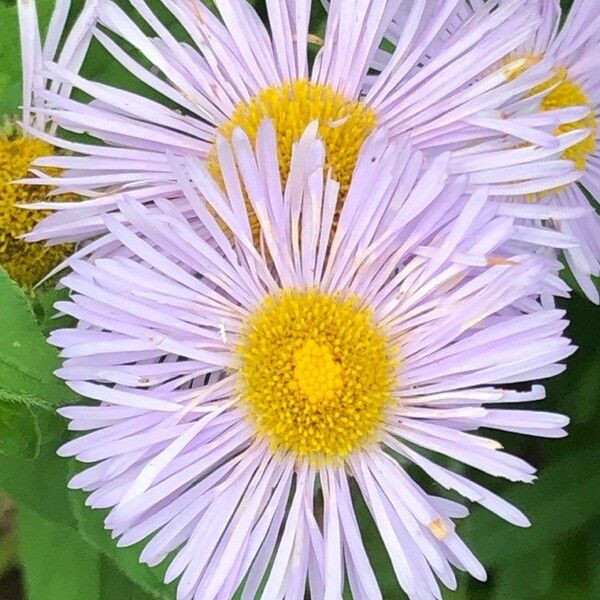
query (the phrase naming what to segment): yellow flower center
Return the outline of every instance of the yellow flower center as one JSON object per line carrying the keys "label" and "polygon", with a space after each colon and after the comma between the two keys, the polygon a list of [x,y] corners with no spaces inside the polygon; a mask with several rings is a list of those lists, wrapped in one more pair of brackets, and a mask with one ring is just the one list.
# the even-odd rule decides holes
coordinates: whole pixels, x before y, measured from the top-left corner
{"label": "yellow flower center", "polygon": [[[364,141],[375,128],[377,121],[375,112],[362,103],[347,98],[330,87],[303,80],[298,80],[278,86],[262,89],[251,101],[239,103],[228,122],[220,127],[219,133],[230,140],[235,129],[240,127],[254,143],[258,130],[265,118],[269,118],[275,127],[281,175],[284,182],[287,177],[290,167],[293,144],[298,141],[308,125],[317,119],[319,123],[319,135],[324,143],[326,151],[326,166],[332,169],[334,179],[340,183],[343,196],[347,192],[360,149]],[[219,172],[215,152],[209,159],[212,172]]]}
{"label": "yellow flower center", "polygon": [[587,163],[587,157],[596,150],[596,135],[598,127],[596,116],[589,98],[581,86],[569,79],[567,70],[561,66],[550,80],[533,89],[530,94],[534,95],[555,86],[549,93],[545,95],[541,103],[542,110],[547,111],[578,106],[585,106],[590,107],[591,111],[589,115],[580,120],[561,125],[555,133],[561,134],[580,129],[589,129],[592,133],[582,141],[566,150],[563,155],[566,159],[573,161],[577,169],[583,171]]}
{"label": "yellow flower center", "polygon": [[[589,115],[580,120],[564,124],[558,127],[554,134],[558,135],[581,129],[589,129],[592,133],[583,140],[564,151],[563,157],[574,162],[577,169],[583,171],[586,166],[588,156],[596,150],[596,137],[598,129],[598,123],[592,103],[583,88],[569,78],[567,69],[559,66],[552,77],[548,80],[530,90],[529,97],[551,90],[542,97],[540,108],[545,111],[581,106],[589,107],[591,111]],[[520,75],[527,69],[541,59],[537,56],[529,56],[507,65],[509,79],[513,79]]]}
{"label": "yellow flower center", "polygon": [[294,354],[294,379],[291,383],[293,389],[298,389],[305,397],[308,403],[316,404],[333,398],[335,394],[343,385],[340,366],[334,359],[327,345],[318,343],[309,338]]}
{"label": "yellow flower center", "polygon": [[37,223],[49,213],[44,211],[33,211],[20,208],[16,205],[39,201],[46,197],[51,188],[47,186],[28,186],[11,183],[14,181],[26,177],[32,161],[39,157],[54,154],[52,146],[42,141],[22,136],[10,139],[0,136],[0,264],[16,282],[24,288],[29,288],[36,283],[64,258],[71,249],[68,245],[47,247],[41,243],[30,243],[18,238],[30,231]]}
{"label": "yellow flower center", "polygon": [[[331,168],[332,176],[340,185],[340,203],[337,209],[337,215],[348,191],[361,146],[377,125],[375,112],[362,103],[349,99],[329,86],[312,83],[306,80],[297,80],[280,85],[263,89],[249,101],[240,103],[229,120],[219,128],[219,133],[230,141],[235,129],[241,128],[254,144],[260,126],[266,117],[270,119],[275,129],[281,181],[285,183],[290,169],[293,145],[298,142],[308,125],[314,121],[319,122],[318,135],[324,144],[326,153],[325,162],[326,173]],[[223,182],[215,149],[208,156],[208,169],[216,181]],[[259,247],[260,226],[250,204],[246,203],[255,246]]]}
{"label": "yellow flower center", "polygon": [[385,407],[391,403],[395,364],[387,338],[373,320],[372,312],[360,306],[356,298],[345,299],[315,291],[285,291],[278,295],[268,297],[247,322],[238,348],[240,388],[242,402],[260,435],[268,439],[273,449],[287,451],[318,464],[342,459],[353,451],[377,440],[377,432],[383,423]]}

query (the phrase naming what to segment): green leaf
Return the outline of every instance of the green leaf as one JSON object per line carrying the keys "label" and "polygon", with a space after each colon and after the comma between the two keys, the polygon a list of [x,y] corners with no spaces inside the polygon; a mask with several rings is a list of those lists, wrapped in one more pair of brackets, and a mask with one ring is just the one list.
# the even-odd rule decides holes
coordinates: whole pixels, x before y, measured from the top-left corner
{"label": "green leaf", "polygon": [[74,394],[54,376],[53,371],[60,365],[56,350],[47,344],[40,330],[34,313],[26,296],[8,276],[4,270],[0,268],[0,296],[2,300],[2,310],[0,314],[0,388],[8,392],[24,392],[41,399],[49,406],[58,406],[73,398]]}
{"label": "green leaf", "polygon": [[[138,563],[142,544],[131,548],[119,549],[102,523],[107,511],[93,510],[85,506],[86,493],[75,491],[68,491],[67,483],[76,470],[69,467],[69,461],[56,456],[56,444],[47,444],[41,448],[39,455],[33,462],[16,457],[0,457],[0,489],[7,493],[21,509],[38,515],[38,519],[47,523],[48,528],[53,524],[75,531],[95,551],[107,558],[109,563],[117,566],[123,580],[127,578],[134,582],[138,595],[132,594],[131,599],[146,598],[140,593],[159,600],[173,600],[175,596],[175,586],[166,586],[163,582],[164,568],[151,568]],[[101,600],[108,598],[121,600],[121,596],[111,595],[100,596]],[[39,543],[47,552],[50,547],[54,553],[54,548],[43,541]],[[111,574],[111,580],[105,583],[109,586],[116,586]],[[83,594],[80,598],[88,600]],[[123,596],[124,600],[130,596]]]}
{"label": "green leaf", "polygon": [[600,598],[600,571],[597,567],[596,561],[592,557],[600,556],[600,538],[597,534],[598,529],[600,526],[600,518],[590,528],[588,534],[590,538],[589,557],[591,558],[590,562],[592,563],[592,572],[588,582],[590,598]]}
{"label": "green leaf", "polygon": [[[598,596],[593,590],[591,583],[594,574],[597,570],[597,562],[595,558],[593,541],[598,519],[590,527],[576,531],[561,539],[560,545],[554,547],[560,550],[554,554],[553,565],[550,575],[554,584],[552,589],[539,590],[537,597],[549,600],[569,600],[573,598],[580,600],[597,600]],[[532,579],[540,577],[529,572],[528,577]],[[531,565],[535,568],[538,565]]]}
{"label": "green leaf", "polygon": [[21,71],[20,54],[14,50],[19,47],[19,32],[17,24],[17,11],[16,6],[0,6],[0,115],[7,113],[16,113],[21,100]]}
{"label": "green leaf", "polygon": [[31,461],[19,457],[9,456],[0,456],[0,489],[6,493],[18,506],[27,508],[40,514],[45,520],[75,526],[76,522],[73,515],[68,497],[67,483],[69,478],[68,467],[68,462],[56,455],[56,441],[42,446],[36,459]]}
{"label": "green leaf", "polygon": [[72,317],[65,315],[58,315],[54,305],[57,301],[67,300],[69,296],[69,290],[66,288],[57,289],[50,284],[49,286],[37,291],[32,299],[32,307],[37,318],[39,326],[44,336],[48,336],[54,329],[70,327],[74,325],[75,321]]}
{"label": "green leaf", "polygon": [[76,532],[67,526],[45,521],[35,512],[21,508],[18,519],[19,547],[19,554],[24,570],[27,593],[29,600],[99,600],[100,575],[97,553],[80,539]]}
{"label": "green leaf", "polygon": [[[72,505],[72,509],[77,521],[80,533],[87,542],[104,555],[110,558],[126,576],[147,593],[153,595],[161,600],[173,600],[175,596],[176,584],[165,585],[163,581],[164,572],[166,568],[164,564],[158,567],[151,568],[139,562],[139,557],[144,545],[143,542],[128,548],[118,548],[116,541],[112,539],[110,532],[105,529],[104,522],[107,512],[103,510],[94,510],[84,505],[87,494],[77,491],[69,494]],[[72,461],[72,474],[76,473],[76,463]]]}
{"label": "green leaf", "polygon": [[570,532],[575,531],[600,515],[600,474],[597,460],[600,455],[600,448],[595,446],[564,458],[541,470],[535,484],[512,489],[504,496],[531,516],[532,527],[524,530],[517,530],[499,519],[480,509],[475,510],[468,520],[470,541],[477,554],[487,565],[511,568],[505,564],[523,560],[545,548],[554,548]]}
{"label": "green leaf", "polygon": [[36,418],[31,408],[25,404],[17,403],[5,403],[0,410],[0,454],[11,456],[19,456],[26,459],[32,459],[37,456],[39,449],[41,437],[40,432]]}
{"label": "green leaf", "polygon": [[[20,45],[18,21],[16,2],[9,6],[0,5],[0,114],[17,114],[22,101],[21,66]],[[54,0],[37,0],[36,4],[41,30],[45,31],[54,7]]]}
{"label": "green leaf", "polygon": [[110,560],[103,556],[81,539],[78,533],[70,527],[45,521],[36,513],[28,510],[21,510],[19,514],[19,555],[23,566],[28,600],[148,600],[156,597],[147,594],[125,577]]}
{"label": "green leaf", "polygon": [[25,459],[34,459],[38,454],[41,444],[57,440],[65,432],[65,422],[39,398],[25,393],[10,392],[0,389],[0,454],[19,457]]}
{"label": "green leaf", "polygon": [[[16,555],[16,533],[14,525],[14,508],[7,498],[0,495],[0,581],[8,570],[12,568]],[[2,592],[0,587],[0,598]]]}
{"label": "green leaf", "polygon": [[[57,406],[76,401],[77,396],[52,373],[60,365],[56,350],[45,341],[29,300],[16,284],[10,280],[5,271],[0,268],[0,296],[2,300],[2,310],[0,314],[0,453],[32,459],[37,455],[40,445],[54,439],[64,431],[64,427],[55,412]],[[51,307],[46,303],[40,305],[45,312],[45,324]]]}
{"label": "green leaf", "polygon": [[493,600],[511,600],[516,597],[527,598],[540,598],[551,588],[554,571],[554,557],[551,549],[545,549],[540,552],[531,554],[527,560],[512,562],[510,567],[496,571],[491,591]]}
{"label": "green leaf", "polygon": [[597,334],[597,327],[591,326],[598,320],[598,307],[577,295],[563,304],[571,323],[567,333],[579,348],[576,353],[568,362],[568,370],[562,375],[547,382],[548,401],[552,410],[562,411],[572,418],[569,441],[577,440],[583,448],[588,442],[579,439],[591,430],[589,421],[600,417],[600,373],[598,369],[600,358],[600,339]]}
{"label": "green leaf", "polygon": [[110,599],[119,600],[160,600],[161,596],[150,592],[145,591],[133,582],[109,559],[100,554],[101,560],[101,569],[100,573],[101,579],[101,593],[99,597],[100,600]]}
{"label": "green leaf", "polygon": [[[52,374],[59,362],[56,350],[46,343],[27,297],[8,277],[0,267],[0,295],[3,309],[0,315],[0,455],[0,478],[0,487],[20,505],[38,512],[46,520],[74,525],[75,522],[67,495],[68,463],[56,456],[56,450],[66,433],[66,421],[56,414],[55,407],[69,401],[74,401],[77,397]],[[51,308],[47,301],[44,306]]]}

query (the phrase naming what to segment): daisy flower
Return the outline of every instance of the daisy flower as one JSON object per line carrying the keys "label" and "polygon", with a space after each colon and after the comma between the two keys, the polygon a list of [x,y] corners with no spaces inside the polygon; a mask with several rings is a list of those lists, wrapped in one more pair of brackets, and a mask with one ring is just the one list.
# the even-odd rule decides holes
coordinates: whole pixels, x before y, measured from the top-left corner
{"label": "daisy flower", "polygon": [[[38,137],[37,133],[44,134],[49,125],[43,115],[32,113],[30,103],[34,82],[36,67],[31,61],[33,57],[39,57],[41,62],[41,45],[37,28],[24,27],[22,32],[24,87],[25,92],[22,115],[22,128],[13,117],[6,116],[0,125],[0,264],[21,287],[29,289],[73,251],[71,245],[46,246],[40,243],[30,244],[22,238],[50,212],[35,210],[23,210],[22,205],[43,201],[52,191],[52,185],[30,186],[14,182],[28,177],[31,163],[38,159],[42,162],[50,157],[56,160],[54,146]],[[66,16],[58,9],[49,27],[46,42],[46,58],[53,57],[61,37]],[[61,52],[60,63],[72,69],[79,69],[83,55],[77,56],[72,44]],[[37,21],[35,3],[19,3],[22,24]],[[80,50],[91,37],[88,27],[82,27],[80,21],[74,25],[72,41],[78,40]],[[60,174],[60,169],[51,168],[40,174],[41,177],[54,177]],[[73,200],[73,195],[63,194],[58,197],[58,201],[67,202]]]}
{"label": "daisy flower", "polygon": [[[519,59],[511,69],[489,69],[532,35],[539,23],[536,10],[518,0],[510,0],[494,11],[490,5],[481,6],[475,18],[454,32],[450,44],[419,70],[422,58],[459,4],[459,0],[443,2],[434,16],[422,9],[428,3],[418,2],[400,26],[400,40],[388,64],[374,80],[368,70],[382,43],[383,36],[403,1],[334,0],[331,4],[323,41],[309,32],[311,0],[266,0],[269,30],[245,0],[216,0],[217,16],[198,0],[164,0],[164,12],[184,35],[177,37],[143,0],[131,0],[129,12],[110,0],[87,0],[87,22],[95,43],[94,51],[105,51],[149,91],[148,97],[86,78],[77,70],[46,56],[32,92],[34,109],[68,132],[86,133],[100,143],[73,142],[51,134],[39,137],[74,154],[36,162],[66,170],[60,177],[37,176],[24,180],[31,184],[55,185],[88,198],[76,205],[57,202],[37,203],[37,208],[57,211],[30,234],[29,240],[82,241],[106,232],[102,214],[115,210],[124,193],[143,204],[156,197],[181,199],[180,186],[173,180],[168,155],[191,153],[207,161],[213,175],[218,175],[215,141],[217,134],[229,139],[238,126],[253,140],[264,117],[273,120],[282,175],[288,173],[292,147],[310,122],[319,120],[319,134],[325,143],[327,163],[345,196],[361,145],[376,127],[385,127],[394,137],[411,133],[418,148],[447,146],[464,139],[509,131],[540,154],[557,151],[561,143],[552,132],[542,131],[533,120],[487,119],[462,131],[467,118],[498,106],[551,77],[543,61],[515,77],[511,76],[525,63]],[[577,177],[570,161],[559,161],[539,175],[553,185]],[[57,91],[77,89],[93,100],[83,103]],[[320,48],[312,65],[308,61],[309,47]],[[24,27],[27,31],[36,24],[29,20]],[[115,242],[110,234],[103,242]]]}
{"label": "daisy flower", "polygon": [[[24,210],[20,205],[41,200],[52,190],[49,186],[36,187],[14,184],[13,181],[28,176],[30,163],[38,157],[50,155],[54,149],[49,144],[22,134],[17,124],[7,118],[4,122],[4,127],[0,128],[0,266],[5,269],[9,276],[24,289],[29,289],[61,262],[72,252],[72,246],[65,244],[48,247],[40,243],[29,243],[22,238],[49,213],[40,211]],[[68,196],[63,198],[68,201]]]}
{"label": "daisy flower", "polygon": [[[527,518],[516,508],[472,480],[433,461],[430,451],[510,481],[533,482],[535,468],[501,450],[500,444],[475,432],[481,428],[560,438],[568,419],[551,413],[503,408],[544,398],[542,386],[515,392],[510,384],[548,377],[564,370],[559,362],[572,353],[561,311],[541,308],[538,291],[562,285],[549,262],[536,254],[508,257],[495,252],[513,235],[513,218],[497,216],[483,189],[467,195],[465,178],[449,178],[447,153],[423,168],[424,157],[404,140],[392,141],[382,129],[370,135],[359,154],[355,173],[341,205],[342,184],[334,180],[316,122],[309,126],[292,149],[289,174],[281,184],[276,125],[265,119],[252,139],[240,128],[215,141],[221,181],[212,178],[207,163],[192,155],[172,165],[195,219],[165,199],[144,205],[125,195],[118,205],[124,220],[105,213],[104,225],[131,255],[72,261],[73,270],[61,280],[72,296],[56,308],[78,320],[78,328],[53,331],[50,341],[61,348],[65,363],[58,372],[74,390],[98,403],[60,409],[73,430],[85,432],[59,451],[91,465],[75,476],[70,487],[87,490],[91,507],[111,509],[105,523],[123,547],[146,540],[141,560],[153,566],[169,558],[166,581],[178,580],[178,600],[228,599],[241,589],[241,599],[305,598],[305,587],[314,599],[341,598],[346,585],[357,600],[382,598],[362,538],[352,499],[360,492],[381,535],[399,584],[411,599],[441,598],[437,580],[454,589],[454,567],[485,580],[485,570],[456,532],[455,520],[468,515],[464,506],[426,491],[412,479],[413,468],[518,526],[528,526]],[[261,221],[261,245],[252,240],[251,215]]]}
{"label": "daisy flower", "polygon": [[[530,119],[532,110],[536,113],[554,114],[561,113],[564,118],[554,127],[558,138],[569,142],[562,145],[555,161],[549,160],[545,167],[535,164],[540,154],[531,147],[521,149],[523,165],[530,161],[527,172],[517,169],[505,150],[515,144],[514,139],[502,141],[500,156],[492,145],[481,144],[461,149],[456,147],[452,169],[471,173],[472,181],[489,181],[489,163],[505,167],[504,172],[511,180],[502,187],[490,187],[490,194],[499,200],[519,203],[512,209],[514,214],[528,220],[535,220],[564,234],[577,243],[564,247],[564,256],[583,291],[593,302],[600,303],[600,296],[592,277],[600,276],[600,219],[586,195],[586,189],[593,198],[600,197],[600,167],[598,114],[600,103],[600,81],[596,61],[600,39],[600,5],[588,0],[575,0],[561,28],[561,9],[559,0],[528,0],[528,4],[537,8],[541,26],[510,54],[510,65],[522,59],[529,65],[543,61],[551,65],[552,75],[545,82],[528,90],[522,97],[513,99],[500,108],[511,115],[523,114],[523,119]],[[472,20],[485,3],[481,0],[463,0],[456,8],[445,30],[431,43],[431,57],[443,50],[456,30]],[[407,9],[401,7],[386,35],[396,44],[400,38],[400,23],[406,17]],[[570,182],[562,178],[560,163],[566,159],[575,165],[577,177]],[[531,181],[528,173],[553,169],[557,177],[553,182],[540,178]],[[390,54],[380,51],[374,60],[374,67],[381,70],[390,60]],[[444,3],[428,3],[429,17]],[[544,159],[551,159],[551,153],[542,151]],[[501,162],[494,159],[494,155],[501,158]]]}
{"label": "daisy flower", "polygon": [[[592,276],[600,276],[600,218],[596,212],[596,201],[600,196],[600,164],[598,115],[600,108],[600,77],[596,63],[600,42],[600,7],[598,3],[587,0],[575,0],[563,26],[560,27],[561,11],[557,0],[538,0],[543,20],[542,31],[545,35],[539,35],[522,49],[523,55],[532,61],[549,58],[554,66],[553,77],[543,84],[532,89],[530,94],[536,97],[542,110],[547,111],[578,106],[585,107],[587,113],[579,119],[561,125],[557,132],[562,134],[577,130],[586,130],[588,135],[577,144],[565,150],[563,157],[573,161],[580,174],[580,182],[556,187],[546,187],[533,197],[524,198],[525,201],[567,209],[577,209],[586,213],[584,217],[574,220],[560,220],[550,223],[553,227],[577,240],[579,244],[577,248],[566,250],[564,256],[581,288],[592,301],[600,303],[600,296]],[[593,199],[593,207],[590,211],[590,194]]]}

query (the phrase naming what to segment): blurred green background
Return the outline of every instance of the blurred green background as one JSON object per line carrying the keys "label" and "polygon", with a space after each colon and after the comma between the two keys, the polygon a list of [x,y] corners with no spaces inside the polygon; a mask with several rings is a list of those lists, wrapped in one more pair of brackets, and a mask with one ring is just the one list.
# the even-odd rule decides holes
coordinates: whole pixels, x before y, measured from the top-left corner
{"label": "blurred green background", "polygon": [[[103,514],[85,508],[82,495],[66,491],[66,482],[74,466],[56,457],[54,452],[66,434],[63,422],[55,416],[54,407],[68,401],[70,392],[51,377],[58,360],[41,336],[59,323],[50,321],[52,304],[61,295],[50,288],[26,297],[0,272],[0,551],[0,600],[137,600],[174,598],[173,588],[161,585],[161,571],[148,569],[137,564],[138,548],[117,551],[102,525]],[[462,535],[489,570],[490,580],[484,585],[462,577],[458,592],[443,595],[450,600],[600,600],[600,339],[598,335],[598,309],[575,293],[572,300],[562,303],[572,320],[569,333],[581,349],[569,362],[569,371],[547,383],[548,397],[542,409],[567,413],[572,419],[569,438],[558,440],[539,440],[507,435],[499,437],[508,450],[524,457],[539,467],[539,480],[533,485],[509,485],[477,474],[476,478],[518,505],[531,517],[532,528],[519,530],[478,508],[459,527]],[[0,0],[0,114],[17,114],[20,97],[20,64],[16,10],[13,0]],[[379,539],[363,508],[359,508],[372,559],[386,599],[402,598]],[[86,75],[135,89],[127,74],[99,51],[94,51],[84,67]],[[2,432],[22,428],[28,442],[15,447],[2,442]],[[54,0],[40,0],[37,5],[42,21],[47,23]],[[322,31],[324,14],[320,6],[315,8],[313,31]],[[35,374],[27,373],[34,356],[37,367]],[[259,10],[264,14],[264,2],[255,2]],[[566,11],[571,2],[563,2]]]}

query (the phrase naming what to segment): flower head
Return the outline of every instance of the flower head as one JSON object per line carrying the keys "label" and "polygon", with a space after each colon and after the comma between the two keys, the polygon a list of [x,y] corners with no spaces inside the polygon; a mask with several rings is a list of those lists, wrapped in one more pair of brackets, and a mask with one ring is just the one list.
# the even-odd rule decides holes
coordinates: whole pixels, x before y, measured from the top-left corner
{"label": "flower head", "polygon": [[[542,85],[532,89],[529,94],[538,101],[543,111],[563,111],[572,113],[571,119],[557,127],[557,133],[567,135],[576,130],[583,133],[577,143],[563,151],[562,157],[574,162],[579,173],[581,183],[596,201],[600,198],[600,155],[599,151],[600,131],[599,115],[600,107],[600,77],[593,63],[600,46],[600,5],[580,0],[574,2],[564,24],[560,26],[561,13],[559,3],[549,0],[537,0],[543,24],[541,30],[545,33],[521,48],[521,52],[535,60],[543,58],[552,62],[554,75]],[[582,188],[576,182],[564,185],[544,187],[535,197],[527,196],[526,201],[539,203],[570,211],[574,218],[554,221],[550,225],[576,242],[577,246],[564,249],[564,255],[579,284],[588,297],[596,303],[600,302],[600,294],[591,276],[600,277],[600,219]]]}
{"label": "flower head", "polygon": [[[515,78],[544,63],[548,73],[547,79],[536,85],[523,88],[521,93],[498,106],[504,116],[497,129],[507,135],[477,144],[455,145],[451,169],[470,173],[472,183],[490,185],[490,194],[498,199],[516,204],[510,211],[527,223],[537,222],[542,230],[523,241],[556,249],[563,253],[580,286],[591,300],[599,303],[600,297],[593,278],[600,276],[600,218],[592,207],[581,185],[596,199],[600,196],[598,181],[600,174],[599,135],[600,80],[594,61],[600,41],[600,6],[595,2],[575,0],[562,27],[560,3],[556,0],[528,0],[522,3],[537,11],[539,26],[500,63]],[[456,5],[447,29],[432,42],[429,60],[446,47],[453,32],[476,20],[481,3],[464,0]],[[541,131],[555,132],[557,144],[545,146],[532,137],[525,146],[520,141],[527,138],[522,132],[515,138],[512,128],[518,122],[523,127],[535,127],[536,136]],[[399,39],[398,22],[407,17],[407,8],[401,8],[387,34],[393,42]],[[379,53],[374,63],[375,68],[383,69],[391,58],[384,53]],[[488,115],[478,115],[469,122],[493,126]],[[433,2],[427,10],[436,12]],[[514,115],[508,122],[504,115]]]}
{"label": "flower head", "polygon": [[[104,214],[104,223],[123,248],[112,257],[72,261],[73,272],[62,279],[73,295],[56,307],[79,320],[78,328],[55,331],[50,338],[66,359],[59,373],[71,387],[100,404],[60,409],[76,430],[88,432],[61,448],[61,454],[94,464],[74,477],[70,485],[90,491],[89,505],[112,509],[105,523],[124,546],[148,539],[141,559],[152,566],[171,556],[166,581],[179,578],[179,600],[229,598],[242,588],[244,598],[303,597],[308,584],[313,598],[341,598],[345,572],[354,598],[381,598],[354,512],[350,483],[354,480],[380,532],[399,583],[411,599],[439,598],[438,580],[455,588],[454,565],[483,580],[486,572],[456,532],[455,520],[468,514],[460,504],[428,494],[408,474],[414,467],[519,526],[529,524],[524,514],[483,487],[429,459],[420,450],[443,454],[487,473],[515,481],[533,481],[535,469],[475,432],[481,427],[549,437],[563,436],[566,418],[548,413],[506,409],[503,405],[542,399],[543,388],[517,392],[509,384],[549,376],[564,369],[558,362],[571,354],[562,311],[542,309],[538,292],[555,289],[554,265],[540,256],[502,254],[514,233],[513,218],[499,215],[483,191],[465,195],[466,180],[449,178],[446,153],[424,167],[422,154],[378,130],[367,139],[337,218],[340,183],[333,180],[316,122],[308,127],[292,150],[289,174],[281,185],[276,126],[266,119],[256,131],[256,148],[241,128],[216,140],[222,182],[212,178],[204,161],[193,155],[171,164],[188,204],[179,207],[160,199],[145,205],[124,196],[118,217]],[[260,221],[261,244],[255,245],[250,222],[252,214]]]}
{"label": "flower head", "polygon": [[[405,20],[394,25],[402,41],[376,76],[369,68],[379,55],[383,37],[403,2],[331,1],[324,40],[319,40],[309,33],[311,2],[304,0],[267,0],[269,31],[245,0],[216,0],[217,15],[197,0],[171,0],[164,5],[185,33],[185,43],[176,37],[144,2],[134,2],[129,12],[110,0],[86,3],[85,13],[65,39],[61,53],[57,54],[54,34],[43,70],[44,78],[32,76],[32,112],[50,118],[64,130],[87,133],[101,143],[74,143],[53,135],[46,139],[77,154],[62,177],[31,178],[30,183],[66,186],[91,199],[76,205],[56,204],[56,218],[40,224],[28,239],[53,239],[60,236],[80,241],[106,232],[101,215],[116,210],[125,193],[143,204],[159,196],[179,200],[182,191],[172,177],[167,155],[191,153],[208,160],[213,175],[220,180],[216,141],[218,135],[228,138],[239,127],[253,140],[264,117],[273,121],[282,176],[287,175],[292,149],[306,127],[316,119],[325,146],[326,163],[341,186],[340,203],[344,200],[362,143],[376,127],[384,127],[394,136],[410,134],[416,147],[436,154],[466,140],[484,140],[508,128],[516,138],[535,145],[536,156],[557,144],[554,131],[544,131],[518,119],[489,118],[488,113],[522,92],[544,82],[550,75],[543,63],[516,76],[498,65],[510,51],[520,46],[538,25],[536,9],[517,0],[511,0],[495,10],[492,4],[479,4],[474,19],[454,29],[445,46],[423,66],[423,62],[454,14],[458,1],[439,3],[439,10],[431,16],[427,3],[414,3]],[[92,35],[105,51],[140,81],[152,98],[82,77],[78,70]],[[72,89],[79,89],[96,102],[86,103],[68,98]],[[565,161],[560,175],[575,178],[571,162]],[[320,46],[314,64],[309,63],[308,46]],[[458,174],[470,168],[455,160],[451,172]],[[523,172],[522,155],[510,153]],[[252,216],[250,224],[257,238],[257,223]],[[114,237],[106,235],[105,244],[114,243]],[[26,21],[23,30],[30,31],[32,21]],[[135,56],[125,49],[133,46]]]}
{"label": "flower head", "polygon": [[0,264],[15,281],[24,288],[30,288],[39,281],[65,258],[72,249],[69,245],[44,246],[40,243],[29,243],[22,238],[38,223],[50,213],[27,210],[22,206],[30,202],[42,200],[51,190],[48,185],[34,188],[18,183],[20,179],[25,178],[29,173],[30,166],[35,160],[53,154],[53,148],[43,141],[21,135],[16,127],[11,127],[7,135],[0,134]]}
{"label": "flower head", "polygon": [[[20,2],[18,6],[22,30],[23,94],[23,105],[21,117],[22,127],[16,124],[12,118],[6,118],[0,131],[0,264],[18,284],[27,290],[38,283],[63,261],[73,251],[73,246],[59,235],[53,237],[51,246],[40,243],[28,243],[25,238],[42,220],[49,226],[52,221],[50,207],[54,208],[55,204],[65,204],[72,207],[73,196],[66,185],[60,194],[53,184],[39,181],[37,186],[28,185],[33,171],[41,179],[59,178],[69,158],[56,150],[47,134],[56,128],[49,124],[46,114],[36,112],[32,105],[34,88],[46,86],[47,80],[39,72],[42,60],[42,51],[39,35],[35,2]],[[47,35],[46,52],[56,52],[68,12],[63,4],[57,10]],[[53,202],[44,202],[48,196],[53,196]],[[68,47],[62,55],[67,55]],[[75,61],[72,66],[81,64]],[[35,209],[27,207],[35,205]]]}
{"label": "flower head", "polygon": [[240,393],[260,435],[268,439],[273,450],[283,450],[319,463],[332,457],[343,458],[373,440],[384,419],[384,410],[392,404],[392,384],[395,367],[394,351],[384,333],[374,322],[373,317],[357,298],[346,298],[310,290],[287,290],[278,295],[269,296],[250,319],[242,333],[238,353],[239,361]]}

